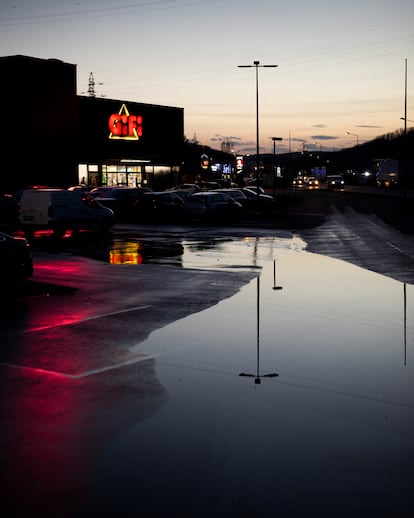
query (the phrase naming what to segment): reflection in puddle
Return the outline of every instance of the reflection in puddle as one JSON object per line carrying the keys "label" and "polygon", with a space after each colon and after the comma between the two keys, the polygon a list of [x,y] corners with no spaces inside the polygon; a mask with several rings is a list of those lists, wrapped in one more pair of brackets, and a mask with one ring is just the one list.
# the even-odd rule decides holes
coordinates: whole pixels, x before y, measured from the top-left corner
{"label": "reflection in puddle", "polygon": [[209,238],[185,239],[178,238],[141,240],[125,239],[114,240],[108,251],[108,259],[110,264],[129,264],[133,265],[148,264],[167,264],[185,268],[210,269],[235,269],[256,267],[260,268],[261,262],[272,259],[275,253],[282,254],[305,249],[305,244],[300,238],[268,237],[247,237],[243,239],[223,237],[207,237]]}
{"label": "reflection in puddle", "polygon": [[[237,294],[202,312],[188,317],[156,331],[145,341],[132,348],[134,352],[146,353],[156,359],[158,375],[171,396],[157,414],[134,426],[114,443],[108,453],[102,491],[102,506],[116,505],[117,511],[150,511],[155,515],[237,516],[248,508],[250,516],[304,516],[310,511],[317,516],[382,516],[383,509],[413,510],[411,498],[414,420],[414,287],[340,261],[306,252],[272,248],[271,242],[253,254],[238,243],[228,257],[229,265],[234,254],[246,253],[246,263],[263,266],[259,283],[255,279]],[[277,285],[284,289],[275,290],[274,257],[277,251]],[[261,379],[261,384],[239,377],[240,373],[250,373],[253,380]],[[154,497],[155,488],[164,495],[162,499]]]}
{"label": "reflection in puddle", "polygon": [[[277,259],[278,274],[277,283],[283,286],[283,290],[274,291],[274,262],[264,264],[260,280],[260,331],[263,348],[268,343],[268,354],[278,350],[278,365],[282,359],[289,371],[308,375],[313,372],[336,381],[341,377],[352,380],[359,374],[364,385],[370,375],[383,388],[388,382],[382,378],[383,368],[398,369],[405,363],[404,343],[409,345],[412,340],[412,322],[409,302],[413,295],[413,286],[400,283],[391,279],[340,261],[305,252],[281,255]],[[179,349],[213,356],[218,343],[219,356],[234,357],[239,362],[244,350],[249,351],[255,343],[256,320],[257,288],[255,280],[242,290],[239,294],[199,314],[191,316],[153,334],[158,337],[136,347],[169,356],[173,343]],[[376,365],[379,370],[377,379],[371,369]],[[168,340],[160,339],[157,334],[168,334]],[[352,372],[346,372],[347,365]]]}
{"label": "reflection in puddle", "polygon": [[109,250],[109,264],[127,264],[138,265],[146,263],[165,261],[165,259],[175,259],[174,264],[180,265],[180,259],[183,252],[183,246],[175,241],[165,241],[155,240],[146,241],[136,240],[132,241],[118,240],[114,240]]}

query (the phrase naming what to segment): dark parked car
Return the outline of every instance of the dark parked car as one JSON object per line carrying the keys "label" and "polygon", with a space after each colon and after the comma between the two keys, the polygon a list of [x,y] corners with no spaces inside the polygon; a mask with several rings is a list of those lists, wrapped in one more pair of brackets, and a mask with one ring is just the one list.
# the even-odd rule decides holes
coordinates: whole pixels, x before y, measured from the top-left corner
{"label": "dark parked car", "polygon": [[247,199],[244,205],[245,209],[264,211],[268,211],[276,209],[276,199],[272,196],[265,193],[263,189],[259,188],[259,195],[256,188],[243,188],[242,190]]}
{"label": "dark parked car", "polygon": [[184,203],[183,211],[186,219],[211,220],[218,221],[224,223],[230,220],[238,219],[241,215],[242,211],[242,205],[238,202],[223,192],[219,191],[210,191],[208,192],[202,192],[193,194],[191,198],[187,199]]}
{"label": "dark parked car", "polygon": [[[99,194],[94,196],[96,200],[103,205],[113,210],[116,220],[121,221],[127,221],[132,219],[134,215],[137,200],[145,193],[152,193],[152,189],[144,187],[140,188],[124,187],[114,187],[103,191],[98,191]],[[90,191],[93,196],[95,191]]]}
{"label": "dark parked car", "polygon": [[133,210],[133,220],[137,222],[143,221],[148,222],[158,222],[162,221],[168,223],[168,222],[181,220],[183,214],[182,210],[183,210],[184,201],[179,195],[172,191],[162,191],[160,192],[154,192],[144,193],[143,195],[136,199]]}
{"label": "dark parked car", "polygon": [[112,189],[121,188],[117,186],[99,186],[101,187],[96,187],[92,189],[91,188],[90,194],[95,197],[103,197],[109,193]]}
{"label": "dark parked car", "polygon": [[188,191],[192,193],[195,193],[200,191],[200,187],[196,184],[188,183],[184,183],[171,188],[172,189],[168,189],[168,191],[174,191],[178,190],[183,191]]}
{"label": "dark parked car", "polygon": [[73,191],[76,190],[85,192],[89,192],[96,187],[88,185],[82,184],[78,184],[80,185],[73,185],[69,187],[68,188],[69,191]]}
{"label": "dark parked car", "polygon": [[259,186],[262,186],[263,184],[263,180],[261,179],[258,180],[257,178],[249,178],[245,180],[245,182],[247,187],[253,187],[257,186],[258,181],[259,182]]}
{"label": "dark parked car", "polygon": [[223,193],[227,195],[233,199],[238,202],[243,206],[247,198],[246,197],[241,188],[221,188],[216,190]]}
{"label": "dark parked car", "polygon": [[185,191],[177,190],[173,192],[182,198],[183,200],[184,201],[192,196],[192,193],[189,191]]}
{"label": "dark parked car", "polygon": [[14,237],[4,233],[0,232],[0,286],[5,287],[12,287],[33,276],[33,260],[29,243],[25,238],[19,237]]}
{"label": "dark parked car", "polygon": [[222,188],[224,186],[222,185],[216,181],[202,181],[197,184],[203,192],[204,191],[208,191]]}

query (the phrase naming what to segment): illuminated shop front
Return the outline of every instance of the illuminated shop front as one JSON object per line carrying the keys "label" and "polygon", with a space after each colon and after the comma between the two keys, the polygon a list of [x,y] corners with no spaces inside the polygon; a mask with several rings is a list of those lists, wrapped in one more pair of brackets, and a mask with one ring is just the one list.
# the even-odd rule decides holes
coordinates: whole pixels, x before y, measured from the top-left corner
{"label": "illuminated shop front", "polygon": [[142,186],[147,184],[146,174],[144,168],[140,165],[129,163],[123,163],[121,158],[121,163],[117,164],[78,164],[78,182],[79,184],[116,186],[121,185],[136,187]]}
{"label": "illuminated shop front", "polygon": [[[87,129],[87,133],[80,138],[80,160],[78,164],[78,182],[93,185],[123,185],[132,187],[147,186],[153,188],[173,181],[179,175],[183,141],[183,109],[103,99],[91,99],[87,97],[79,97],[80,115],[82,120],[86,122],[82,127]],[[94,127],[94,133],[90,132],[90,127]],[[83,156],[90,159],[82,161]]]}
{"label": "illuminated shop front", "polygon": [[[17,161],[14,153],[8,153],[3,159],[3,167],[7,174],[3,181],[2,190],[12,191],[28,185],[47,185],[64,188],[74,184],[146,186],[160,188],[175,181],[178,177],[183,159],[184,133],[184,110],[180,108],[88,96],[81,96],[76,93],[76,66],[56,59],[43,59],[18,55],[0,57],[0,73],[9,80],[0,82],[4,119],[9,122],[1,126],[0,135],[4,149],[15,149],[18,141],[20,154]],[[23,135],[31,138],[15,138]]]}
{"label": "illuminated shop front", "polygon": [[97,164],[78,164],[78,184],[117,186],[122,185],[133,187],[149,186],[157,184],[156,179],[162,176],[166,178],[170,176],[176,177],[179,173],[179,166],[164,166],[152,164],[147,161],[143,164],[141,161],[133,162],[135,160],[121,159],[119,163]]}

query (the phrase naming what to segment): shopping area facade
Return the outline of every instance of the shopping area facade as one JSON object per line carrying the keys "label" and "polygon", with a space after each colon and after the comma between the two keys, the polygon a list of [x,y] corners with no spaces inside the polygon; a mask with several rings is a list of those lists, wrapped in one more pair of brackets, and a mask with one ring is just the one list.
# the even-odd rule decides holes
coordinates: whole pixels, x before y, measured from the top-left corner
{"label": "shopping area facade", "polygon": [[173,183],[179,178],[183,158],[184,136],[184,112],[182,108],[147,104],[88,96],[77,95],[76,66],[56,59],[42,59],[25,56],[0,57],[0,72],[3,79],[0,85],[3,119],[0,132],[3,146],[1,191],[10,192],[26,186],[43,185],[65,188],[80,183],[95,185],[160,186]]}

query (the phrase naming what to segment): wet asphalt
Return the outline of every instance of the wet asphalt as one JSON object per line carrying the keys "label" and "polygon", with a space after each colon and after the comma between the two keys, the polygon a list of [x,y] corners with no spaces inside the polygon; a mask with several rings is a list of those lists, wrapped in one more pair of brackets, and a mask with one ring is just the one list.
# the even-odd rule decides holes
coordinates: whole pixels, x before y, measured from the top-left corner
{"label": "wet asphalt", "polygon": [[[21,290],[14,301],[2,304],[1,335],[1,368],[4,390],[0,401],[1,415],[1,465],[6,476],[2,488],[2,502],[8,516],[48,516],[75,517],[84,504],[91,483],[99,472],[98,456],[110,446],[112,441],[137,422],[144,422],[164,406],[169,396],[156,373],[156,356],[139,360],[139,353],[131,354],[131,348],[142,342],[154,331],[211,307],[232,296],[257,276],[261,266],[260,248],[251,257],[258,257],[257,266],[249,260],[248,267],[236,268],[230,257],[224,268],[220,267],[220,243],[228,240],[251,239],[251,250],[259,238],[267,239],[270,234],[277,242],[302,243],[307,251],[339,259],[408,284],[414,284],[414,240],[410,221],[405,220],[412,208],[398,197],[339,192],[280,192],[280,210],[271,218],[263,219],[254,214],[234,227],[116,224],[106,243],[89,238],[53,244],[49,241],[39,241],[34,245],[35,275]],[[128,265],[120,265],[116,279],[111,275],[110,250],[125,252],[122,243],[136,242],[138,236],[146,251],[141,255],[146,267],[131,270]],[[197,268],[180,263],[182,237],[193,243],[196,257],[198,245],[214,250],[210,260]],[[155,481],[149,500],[159,498]],[[156,457],[156,451],[150,451],[147,460]],[[147,477],[144,471],[140,475],[144,483]],[[145,467],[151,471],[150,461]]]}

